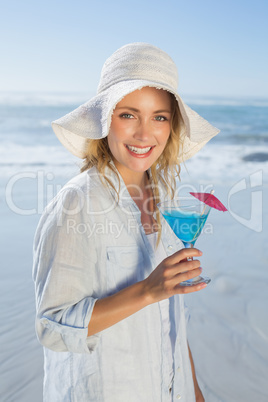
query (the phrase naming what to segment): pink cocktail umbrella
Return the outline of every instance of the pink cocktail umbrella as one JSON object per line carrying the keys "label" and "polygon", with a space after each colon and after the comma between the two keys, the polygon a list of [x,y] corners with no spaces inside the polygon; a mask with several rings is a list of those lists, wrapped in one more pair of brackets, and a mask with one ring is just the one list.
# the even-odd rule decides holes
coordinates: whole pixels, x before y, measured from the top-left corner
{"label": "pink cocktail umbrella", "polygon": [[216,197],[211,193],[200,193],[190,192],[190,194],[194,196],[196,198],[210,207],[214,208],[220,211],[227,211],[226,207],[221,203],[217,197]]}

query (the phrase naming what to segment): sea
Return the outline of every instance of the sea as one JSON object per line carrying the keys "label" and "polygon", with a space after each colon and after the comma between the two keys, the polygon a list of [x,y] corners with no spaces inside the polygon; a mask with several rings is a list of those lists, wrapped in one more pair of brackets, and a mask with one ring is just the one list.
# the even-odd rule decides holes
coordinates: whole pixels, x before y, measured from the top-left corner
{"label": "sea", "polygon": [[[16,175],[25,173],[34,175],[41,172],[49,177],[59,177],[70,178],[79,172],[81,161],[67,152],[55,136],[51,127],[51,122],[71,111],[91,98],[94,94],[78,93],[25,93],[3,92],[0,95],[0,177],[10,179]],[[214,138],[194,157],[182,166],[182,177],[186,180],[200,181],[218,183],[222,180],[226,183],[239,180],[261,170],[262,180],[267,179],[268,165],[268,98],[250,98],[190,96],[181,96],[188,105],[215,126],[222,131]]]}

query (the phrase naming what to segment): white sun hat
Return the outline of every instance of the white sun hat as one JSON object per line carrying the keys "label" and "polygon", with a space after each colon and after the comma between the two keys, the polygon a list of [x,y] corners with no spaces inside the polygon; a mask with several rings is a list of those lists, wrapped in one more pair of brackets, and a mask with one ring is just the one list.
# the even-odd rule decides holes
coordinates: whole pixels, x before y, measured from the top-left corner
{"label": "white sun hat", "polygon": [[108,136],[113,111],[117,104],[128,94],[138,89],[148,86],[166,90],[173,94],[177,100],[184,123],[185,129],[181,132],[182,148],[179,157],[180,163],[190,158],[202,148],[210,139],[216,135],[219,131],[184,103],[177,92],[178,76],[176,65],[167,53],[152,45],[145,43],[131,43],[120,48],[109,57],[104,64],[96,96],[68,114],[52,122],[52,127],[59,140],[73,155],[85,159],[88,139],[100,139]]}

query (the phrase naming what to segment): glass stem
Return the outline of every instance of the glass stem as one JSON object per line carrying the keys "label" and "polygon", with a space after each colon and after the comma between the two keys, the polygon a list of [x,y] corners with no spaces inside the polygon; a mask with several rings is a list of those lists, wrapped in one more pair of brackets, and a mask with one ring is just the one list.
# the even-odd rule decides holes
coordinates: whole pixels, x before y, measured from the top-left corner
{"label": "glass stem", "polygon": [[[189,242],[185,242],[185,244],[184,242],[185,248],[192,248],[195,246],[193,244]],[[188,257],[187,260],[191,261],[192,259],[193,261],[193,257]]]}
{"label": "glass stem", "polygon": [[[185,242],[185,248],[193,248],[194,246],[194,244],[189,242]],[[200,276],[196,276],[198,277],[195,277],[189,280],[190,281],[193,283],[196,281],[199,281],[201,277]],[[187,259],[188,261],[192,261],[193,259],[193,257],[188,257]]]}

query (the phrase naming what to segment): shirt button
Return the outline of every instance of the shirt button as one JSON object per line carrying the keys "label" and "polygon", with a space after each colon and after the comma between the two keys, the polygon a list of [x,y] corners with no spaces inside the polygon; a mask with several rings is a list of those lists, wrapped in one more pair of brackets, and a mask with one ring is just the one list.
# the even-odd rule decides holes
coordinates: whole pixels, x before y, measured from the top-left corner
{"label": "shirt button", "polygon": [[167,249],[168,247],[168,250],[172,250],[173,248],[173,246],[172,245],[168,245]]}
{"label": "shirt button", "polygon": [[180,372],[181,370],[180,366],[179,368],[178,366],[177,371]]}
{"label": "shirt button", "polygon": [[177,394],[176,399],[179,399],[177,400],[181,399],[181,395],[179,394]]}

